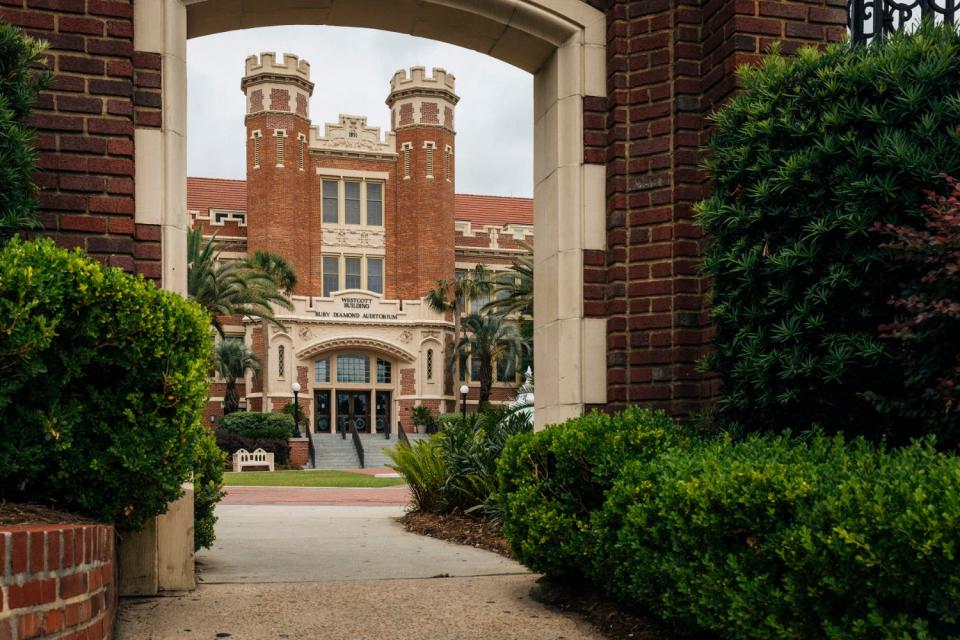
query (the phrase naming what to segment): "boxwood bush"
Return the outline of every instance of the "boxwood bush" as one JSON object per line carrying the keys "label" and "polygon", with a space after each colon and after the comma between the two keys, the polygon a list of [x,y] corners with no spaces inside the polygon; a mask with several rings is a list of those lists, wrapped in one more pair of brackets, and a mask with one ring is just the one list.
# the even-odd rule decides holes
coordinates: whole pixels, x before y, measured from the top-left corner
{"label": "boxwood bush", "polygon": [[283,413],[237,412],[225,416],[222,420],[220,428],[224,430],[246,438],[261,439],[267,438],[272,439],[287,439],[293,436],[295,423],[292,415]]}
{"label": "boxwood bush", "polygon": [[[931,439],[892,451],[864,440],[814,434],[801,440],[785,435],[754,435],[739,441],[727,437],[661,436],[658,428],[643,427],[647,417],[634,414],[611,419],[620,432],[643,432],[649,445],[616,469],[605,465],[615,457],[590,451],[611,448],[585,430],[583,418],[510,443],[500,466],[506,517],[503,530],[523,562],[558,579],[583,579],[629,608],[650,612],[688,631],[706,631],[728,639],[811,638],[960,638],[960,563],[955,536],[960,524],[960,457],[935,451]],[[567,465],[566,481],[555,476],[560,465]]]}
{"label": "boxwood bush", "polygon": [[607,491],[615,481],[624,465],[631,460],[649,460],[666,448],[676,445],[682,436],[672,420],[663,413],[637,409],[631,409],[616,415],[595,412],[541,432],[516,435],[507,442],[499,463],[500,495],[504,534],[510,542],[515,557],[533,570],[559,576],[580,577],[585,574],[592,551],[588,543],[591,514],[603,505]]}
{"label": "boxwood bush", "polygon": [[952,26],[925,26],[913,35],[898,34],[871,45],[836,44],[824,52],[806,48],[793,57],[769,56],[761,67],[741,70],[744,91],[716,113],[708,164],[715,192],[699,205],[699,219],[711,241],[703,266],[713,282],[714,353],[706,364],[721,377],[720,419],[748,431],[820,428],[904,443],[912,436],[939,430],[945,418],[942,406],[930,410],[923,397],[904,384],[909,373],[895,364],[894,351],[902,345],[880,338],[879,326],[892,322],[896,310],[890,303],[918,278],[916,270],[898,260],[886,244],[890,239],[873,230],[877,223],[922,225],[926,190],[947,191],[941,173],[957,175],[960,166],[960,35]]}
{"label": "boxwood bush", "polygon": [[0,252],[0,500],[40,502],[114,522],[122,529],[138,528],[149,518],[166,510],[166,504],[182,495],[181,484],[192,476],[195,449],[204,432],[200,420],[207,395],[211,343],[209,320],[198,306],[178,295],[73,252],[56,247],[51,240],[26,242],[13,238]]}
{"label": "boxwood bush", "polygon": [[276,466],[289,463],[290,449],[288,438],[248,438],[220,428],[215,431],[215,442],[228,458],[241,448],[251,452],[259,448],[269,453],[274,453]]}
{"label": "boxwood bush", "polygon": [[223,484],[223,477],[226,454],[218,447],[214,434],[208,431],[198,440],[195,451],[194,466],[194,537],[195,549],[210,548],[215,540],[214,526],[217,520],[214,511],[216,504],[224,497]]}

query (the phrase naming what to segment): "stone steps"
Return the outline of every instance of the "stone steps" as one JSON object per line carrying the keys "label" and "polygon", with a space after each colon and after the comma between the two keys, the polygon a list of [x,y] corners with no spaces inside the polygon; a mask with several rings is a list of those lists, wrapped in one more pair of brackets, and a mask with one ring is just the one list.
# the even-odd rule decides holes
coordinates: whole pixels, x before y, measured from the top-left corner
{"label": "stone steps", "polygon": [[[312,434],[315,452],[314,469],[354,469],[359,468],[359,463],[352,438],[343,439],[339,434]],[[362,434],[360,438],[364,449],[365,459],[365,468],[383,468],[392,462],[383,450],[397,445],[397,440],[394,435],[388,440],[381,435],[371,434]],[[429,438],[424,434],[408,434],[409,439],[413,442]]]}

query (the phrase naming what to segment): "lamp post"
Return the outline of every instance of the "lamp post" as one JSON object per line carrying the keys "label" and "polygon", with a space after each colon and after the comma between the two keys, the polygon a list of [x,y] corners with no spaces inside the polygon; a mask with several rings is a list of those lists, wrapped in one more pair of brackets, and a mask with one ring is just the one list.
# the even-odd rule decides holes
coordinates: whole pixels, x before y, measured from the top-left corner
{"label": "lamp post", "polygon": [[295,424],[295,428],[294,437],[301,437],[299,426],[299,407],[298,396],[301,389],[300,384],[295,381],[292,386],[292,390],[294,394],[295,401],[294,414]]}
{"label": "lamp post", "polygon": [[465,422],[466,418],[467,407],[466,407],[467,395],[469,391],[469,387],[465,384],[460,386],[461,400],[461,407],[462,417]]}

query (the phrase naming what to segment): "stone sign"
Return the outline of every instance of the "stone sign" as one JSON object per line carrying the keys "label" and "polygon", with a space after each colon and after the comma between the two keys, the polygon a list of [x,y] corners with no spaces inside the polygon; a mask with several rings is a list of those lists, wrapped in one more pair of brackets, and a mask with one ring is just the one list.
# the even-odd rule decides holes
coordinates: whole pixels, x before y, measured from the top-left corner
{"label": "stone sign", "polygon": [[395,321],[399,319],[399,311],[396,305],[389,303],[385,304],[377,298],[353,293],[341,296],[334,295],[333,300],[329,303],[322,303],[315,311],[316,316],[321,319],[334,320],[373,321]]}

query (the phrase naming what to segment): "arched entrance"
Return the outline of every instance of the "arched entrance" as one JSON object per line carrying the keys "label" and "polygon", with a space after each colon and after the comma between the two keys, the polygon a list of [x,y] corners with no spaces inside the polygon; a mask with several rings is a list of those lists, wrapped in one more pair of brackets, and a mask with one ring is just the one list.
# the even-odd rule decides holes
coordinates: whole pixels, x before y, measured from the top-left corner
{"label": "arched entrance", "polygon": [[581,0],[278,0],[162,0],[134,3],[134,49],[161,54],[163,127],[135,129],[136,221],[162,225],[164,287],[179,291],[185,290],[186,168],[186,39],[237,29],[286,24],[311,24],[375,28],[434,39],[476,50],[535,74],[534,97],[535,300],[536,424],[541,427],[581,413],[586,405],[606,402],[606,319],[585,317],[583,297],[584,251],[605,249],[605,165],[584,162],[583,107],[585,98],[606,96],[606,16]]}

